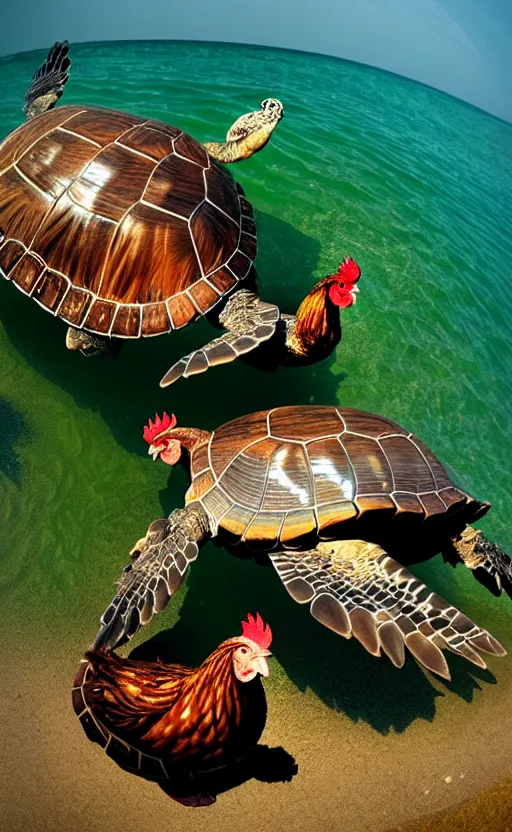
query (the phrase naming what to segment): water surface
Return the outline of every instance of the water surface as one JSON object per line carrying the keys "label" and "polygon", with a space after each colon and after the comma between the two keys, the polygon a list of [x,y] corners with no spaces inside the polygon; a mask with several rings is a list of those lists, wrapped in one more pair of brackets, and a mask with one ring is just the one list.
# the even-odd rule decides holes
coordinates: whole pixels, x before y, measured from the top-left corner
{"label": "water surface", "polygon": [[[260,246],[257,263],[263,297],[293,312],[314,281],[335,270],[345,254],[356,258],[362,269],[358,305],[342,312],[344,336],[334,356],[316,367],[266,374],[237,362],[163,391],[157,386],[162,373],[181,355],[212,337],[206,321],[171,336],[127,344],[116,362],[89,361],[64,349],[65,326],[4,281],[0,285],[0,598],[4,627],[3,652],[11,683],[4,687],[8,755],[4,780],[9,830],[54,828],[123,829],[128,806],[135,830],[168,812],[169,824],[183,812],[152,786],[121,772],[85,739],[70,710],[69,685],[81,653],[90,642],[129,550],[153,519],[181,504],[185,474],[151,462],[141,437],[143,423],[158,410],[175,411],[180,423],[209,428],[251,410],[284,404],[335,403],[374,411],[399,421],[429,444],[464,488],[494,505],[481,528],[505,549],[512,552],[512,522],[510,518],[512,367],[510,264],[512,260],[512,126],[434,90],[370,68],[328,58],[275,50],[207,44],[143,42],[72,46],[73,67],[64,102],[108,106],[173,123],[202,140],[222,139],[233,120],[271,95],[283,100],[286,115],[264,152],[232,168],[255,207]],[[287,820],[297,829],[383,829],[467,798],[512,772],[512,723],[506,703],[512,684],[512,660],[494,660],[486,673],[450,656],[453,681],[447,686],[423,674],[410,658],[402,671],[325,631],[288,598],[271,571],[231,557],[211,545],[204,548],[184,590],[130,647],[192,663],[200,660],[223,639],[238,632],[240,617],[257,608],[275,631],[273,671],[266,685],[270,707],[266,741],[284,745],[299,760],[300,774],[290,785],[249,784],[222,797],[203,822],[215,829],[228,829],[238,808],[248,812],[265,800],[265,829]],[[414,571],[512,649],[510,600],[492,598],[462,567],[452,570],[438,557]],[[43,52],[0,59],[0,134],[5,136],[21,122],[23,94]]]}

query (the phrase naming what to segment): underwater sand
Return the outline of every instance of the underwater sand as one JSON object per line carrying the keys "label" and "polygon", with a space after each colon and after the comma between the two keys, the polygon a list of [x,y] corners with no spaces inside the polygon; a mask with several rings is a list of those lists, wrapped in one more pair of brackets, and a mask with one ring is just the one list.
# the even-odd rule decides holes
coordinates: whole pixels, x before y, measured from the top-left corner
{"label": "underwater sand", "polygon": [[[175,123],[202,140],[221,138],[233,120],[271,94],[283,100],[286,114],[267,149],[233,169],[255,207],[261,246],[257,261],[263,297],[293,312],[313,281],[334,269],[347,253],[363,268],[358,305],[343,313],[344,337],[334,356],[316,367],[266,374],[237,362],[162,392],[157,381],[176,358],[212,337],[205,321],[175,335],[127,345],[115,363],[89,361],[64,349],[65,327],[3,280],[0,286],[0,604],[2,610],[0,788],[1,832],[80,829],[89,832],[187,828],[229,831],[248,828],[335,831],[418,829],[438,811],[448,814],[441,832],[463,829],[460,812],[474,818],[469,830],[507,831],[508,815],[485,827],[488,806],[503,808],[500,793],[512,776],[512,658],[490,660],[487,672],[449,655],[452,679],[448,685],[423,673],[409,657],[402,671],[324,630],[287,596],[270,570],[231,557],[211,545],[205,547],[185,587],[147,630],[143,630],[123,653],[198,663],[224,638],[236,634],[247,610],[259,610],[275,631],[271,675],[265,682],[270,713],[262,742],[283,746],[297,761],[300,771],[290,784],[250,782],[223,794],[211,808],[190,810],[173,803],[157,786],[124,773],[84,736],[71,708],[70,685],[81,654],[91,641],[129,550],[151,520],[181,504],[185,473],[151,463],[141,436],[142,424],[156,411],[173,410],[181,423],[210,428],[247,411],[289,403],[338,403],[374,411],[400,421],[429,444],[464,488],[494,505],[480,527],[506,550],[512,551],[512,522],[510,518],[512,366],[510,266],[512,255],[512,126],[445,95],[382,72],[336,60],[279,51],[205,44],[118,43],[75,46],[65,102],[110,106]],[[461,567],[454,571],[437,558],[413,570],[433,588],[489,630],[512,652],[510,599],[495,599]],[[0,134],[5,135],[20,123],[23,93],[43,53],[0,59]]]}
{"label": "underwater sand", "polygon": [[403,826],[393,832],[509,832],[512,828],[512,781],[509,779],[481,794],[475,799],[465,803],[460,807],[454,810],[438,813],[430,820],[423,823]]}

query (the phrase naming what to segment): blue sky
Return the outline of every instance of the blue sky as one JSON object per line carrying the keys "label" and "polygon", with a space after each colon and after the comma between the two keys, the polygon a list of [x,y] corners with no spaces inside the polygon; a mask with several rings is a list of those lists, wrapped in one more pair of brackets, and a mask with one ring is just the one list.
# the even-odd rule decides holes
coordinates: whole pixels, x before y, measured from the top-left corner
{"label": "blue sky", "polygon": [[450,93],[512,122],[512,0],[43,0],[18,0],[10,3],[0,30],[0,55],[50,46],[53,40],[67,38],[72,41],[155,38],[225,41],[283,47],[327,54],[369,64],[409,77]]}

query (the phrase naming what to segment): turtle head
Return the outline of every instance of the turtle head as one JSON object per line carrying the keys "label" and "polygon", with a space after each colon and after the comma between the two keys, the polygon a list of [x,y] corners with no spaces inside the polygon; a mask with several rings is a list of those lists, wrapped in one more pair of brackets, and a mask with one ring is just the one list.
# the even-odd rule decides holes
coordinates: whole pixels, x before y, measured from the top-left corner
{"label": "turtle head", "polygon": [[357,294],[359,290],[356,284],[360,277],[361,273],[359,265],[351,257],[346,257],[339,267],[338,272],[330,276],[326,279],[329,283],[329,298],[336,307],[347,308],[356,302]]}
{"label": "turtle head", "polygon": [[97,357],[107,359],[115,358],[120,352],[122,345],[122,340],[117,338],[113,338],[97,335],[80,330],[73,327],[69,327],[66,336],[66,347],[72,351],[78,351],[87,357]]}
{"label": "turtle head", "polygon": [[149,444],[148,452],[155,460],[159,457],[165,463],[172,466],[178,463],[181,456],[181,440],[172,435],[174,429],[177,423],[177,420],[173,413],[172,418],[166,413],[164,413],[162,418],[155,414],[155,421],[149,420],[148,424],[144,427],[143,436],[144,440]]}
{"label": "turtle head", "polygon": [[278,121],[283,117],[283,106],[281,102],[277,99],[273,98],[267,98],[261,103],[262,112],[273,120]]}

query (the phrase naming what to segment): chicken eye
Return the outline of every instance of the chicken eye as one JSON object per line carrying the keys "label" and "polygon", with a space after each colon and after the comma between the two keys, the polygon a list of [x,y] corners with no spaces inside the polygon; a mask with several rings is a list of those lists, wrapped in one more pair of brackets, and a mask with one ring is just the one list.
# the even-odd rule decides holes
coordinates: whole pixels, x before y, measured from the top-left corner
{"label": "chicken eye", "polygon": [[240,650],[240,652],[244,655],[248,653],[248,648],[244,647],[241,647]]}

